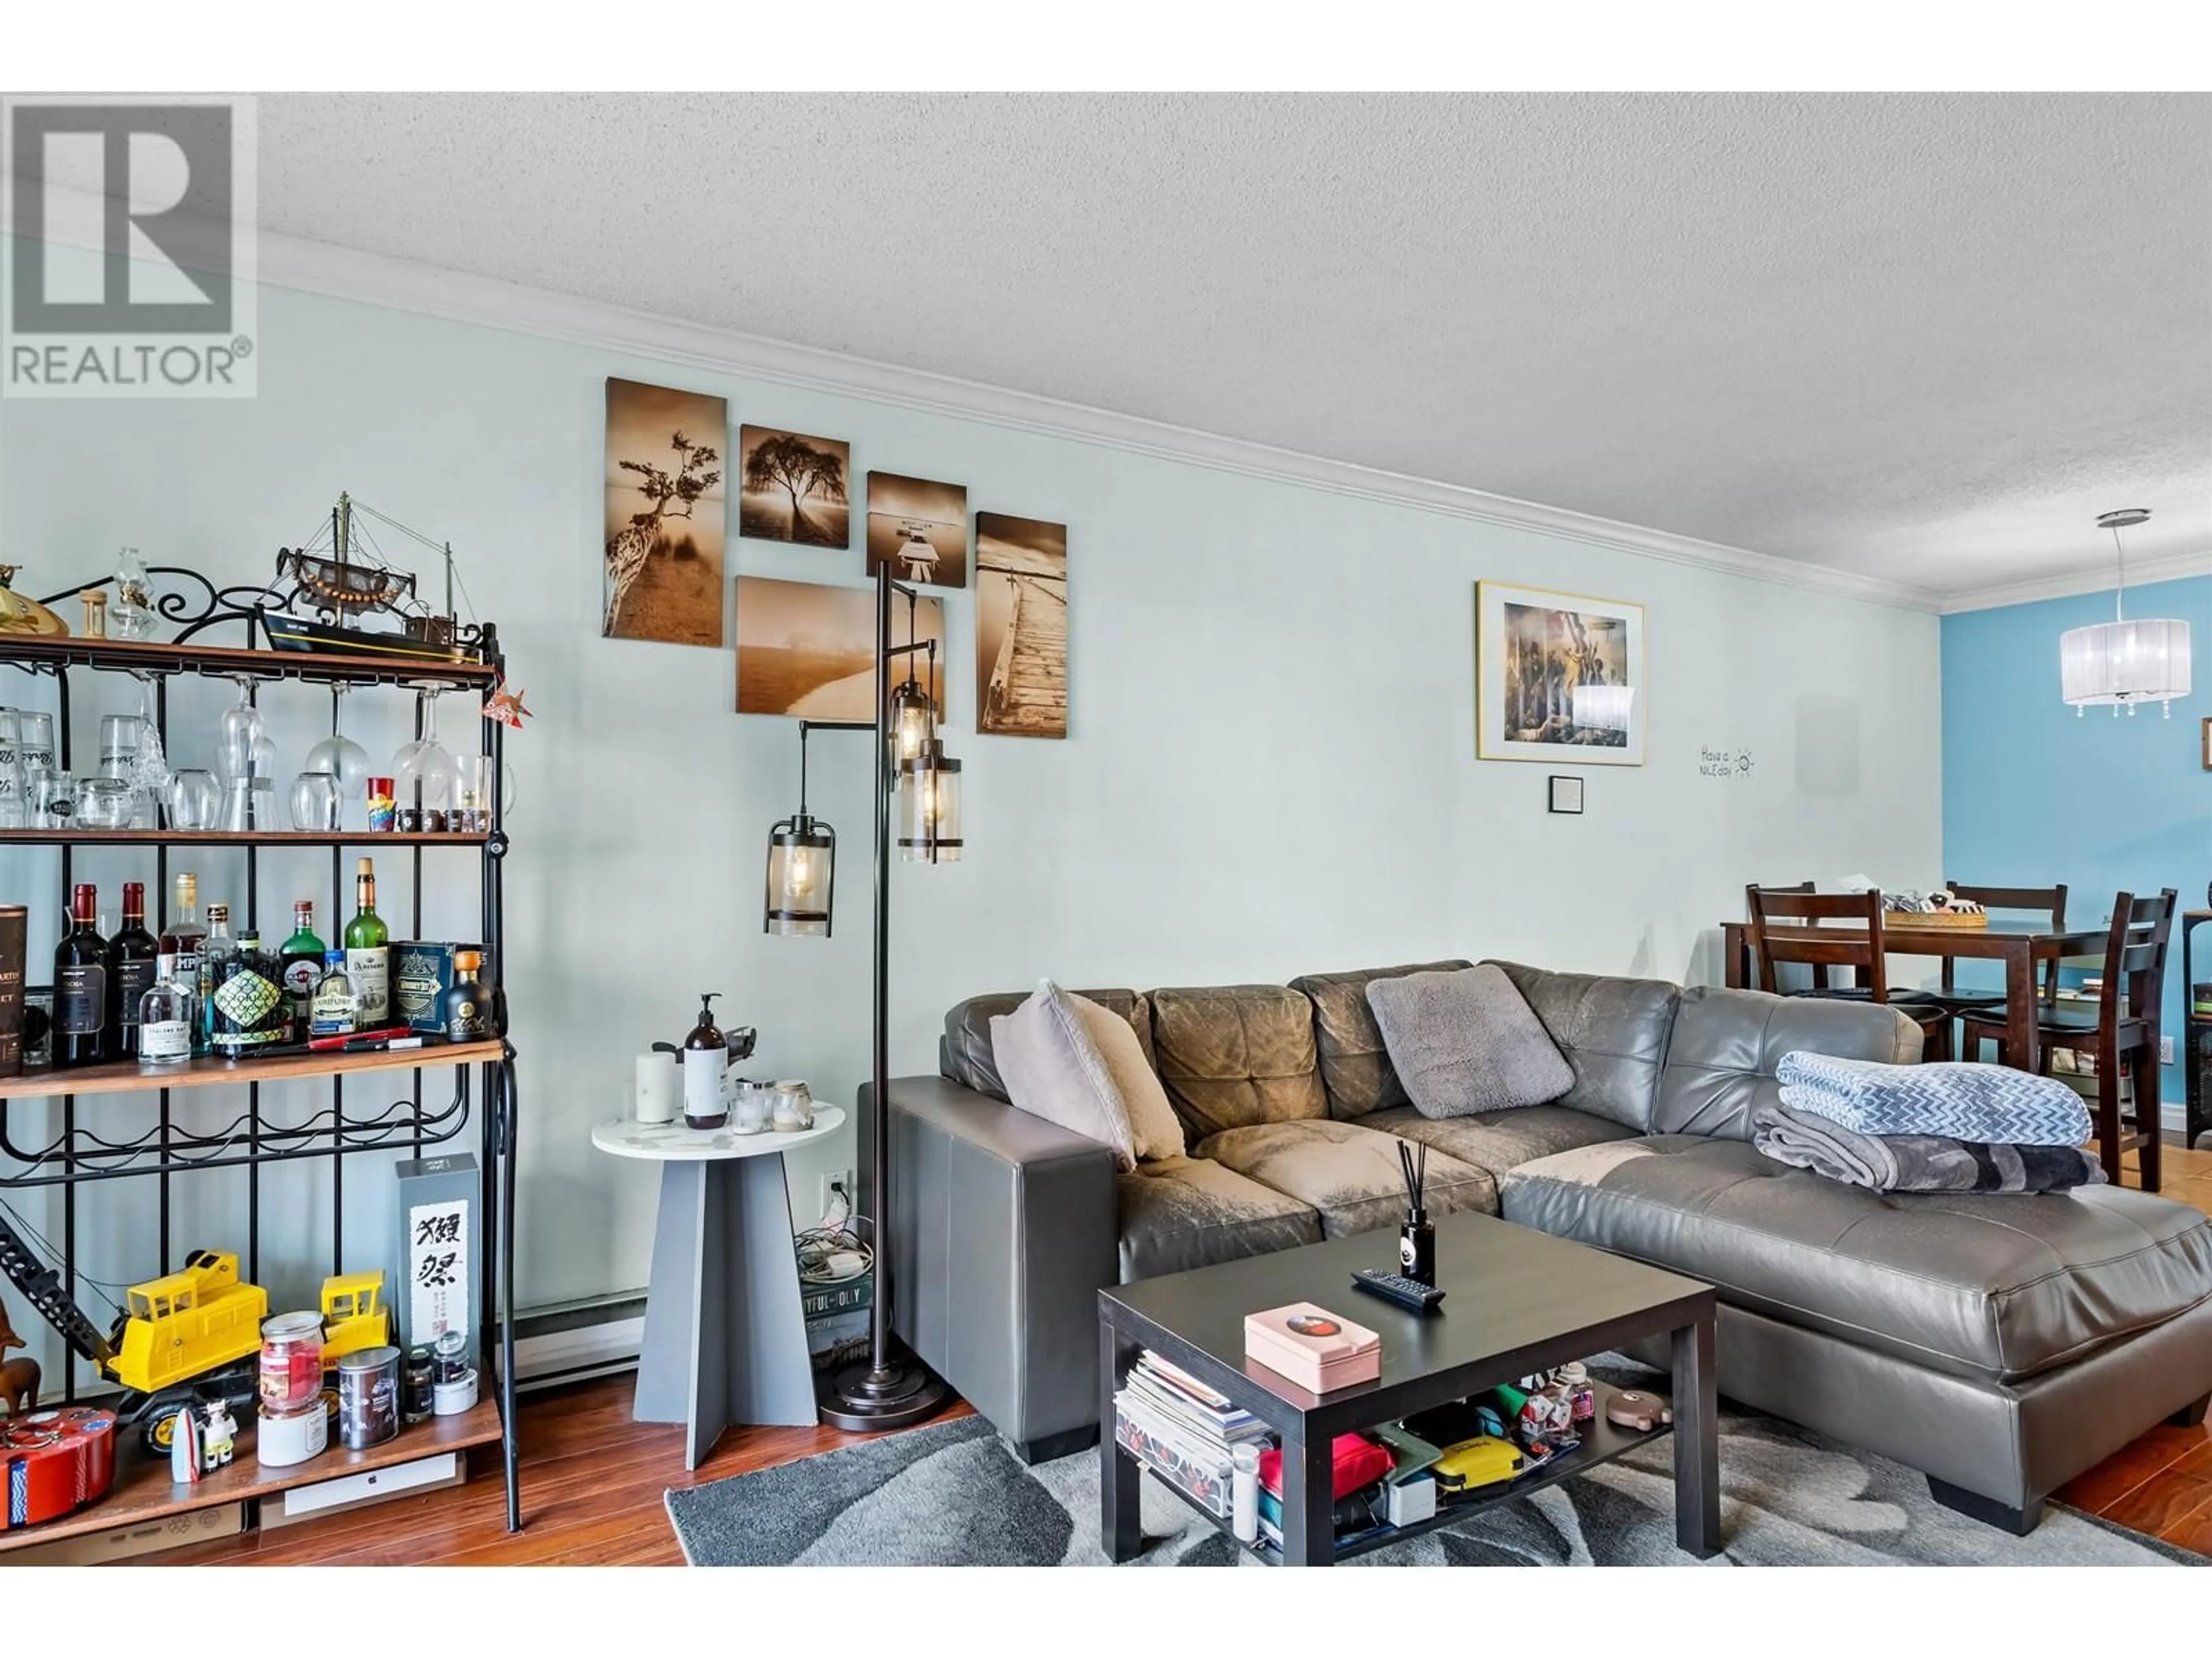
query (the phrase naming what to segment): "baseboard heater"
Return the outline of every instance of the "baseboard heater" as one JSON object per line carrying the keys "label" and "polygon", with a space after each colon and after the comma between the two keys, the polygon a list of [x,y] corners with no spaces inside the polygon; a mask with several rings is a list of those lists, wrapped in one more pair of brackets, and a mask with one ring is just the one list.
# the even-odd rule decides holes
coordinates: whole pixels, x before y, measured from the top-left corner
{"label": "baseboard heater", "polygon": [[580,1302],[557,1304],[526,1312],[516,1321],[516,1387],[522,1392],[635,1370],[642,1345],[646,1294],[641,1291]]}

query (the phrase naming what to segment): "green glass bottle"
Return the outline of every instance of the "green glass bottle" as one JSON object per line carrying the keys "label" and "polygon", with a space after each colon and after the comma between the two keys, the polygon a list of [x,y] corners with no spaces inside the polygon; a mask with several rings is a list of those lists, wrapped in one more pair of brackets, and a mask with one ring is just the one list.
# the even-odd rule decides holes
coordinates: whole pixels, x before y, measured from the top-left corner
{"label": "green glass bottle", "polygon": [[310,1005],[324,969],[324,960],[327,947],[313,929],[313,902],[301,901],[295,903],[295,932],[284,942],[281,951],[285,989],[292,1008],[295,1042],[306,1040],[308,1034]]}
{"label": "green glass bottle", "polygon": [[358,1030],[373,1031],[386,1024],[389,1018],[389,934],[387,926],[375,912],[375,880],[372,858],[359,859],[356,875],[357,911],[343,933],[347,973],[356,995]]}

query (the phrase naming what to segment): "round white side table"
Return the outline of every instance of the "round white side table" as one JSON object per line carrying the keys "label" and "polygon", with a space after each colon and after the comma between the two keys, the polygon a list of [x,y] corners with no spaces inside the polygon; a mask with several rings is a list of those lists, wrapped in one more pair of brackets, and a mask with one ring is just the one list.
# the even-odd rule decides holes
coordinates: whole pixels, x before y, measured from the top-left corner
{"label": "round white side table", "polygon": [[610,1155],[659,1162],[661,1188],[633,1417],[638,1421],[684,1423],[687,1470],[703,1462],[724,1428],[732,1424],[806,1425],[817,1420],[782,1153],[835,1133],[847,1121],[843,1109],[817,1104],[811,1130],[744,1135],[616,1118],[593,1127],[592,1145]]}

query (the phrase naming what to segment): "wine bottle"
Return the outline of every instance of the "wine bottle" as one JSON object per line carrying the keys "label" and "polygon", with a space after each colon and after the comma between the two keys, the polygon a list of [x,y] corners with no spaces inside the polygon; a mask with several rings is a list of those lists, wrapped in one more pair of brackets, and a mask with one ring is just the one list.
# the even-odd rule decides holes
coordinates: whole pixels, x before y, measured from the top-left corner
{"label": "wine bottle", "polygon": [[357,999],[357,1015],[361,1030],[374,1030],[384,1024],[388,1017],[390,981],[387,925],[375,912],[375,880],[373,859],[365,856],[358,860],[356,878],[357,911],[343,932],[347,973]]}
{"label": "wine bottle", "polygon": [[303,900],[294,904],[295,930],[282,948],[283,979],[291,1006],[294,1041],[304,1041],[308,1034],[310,1009],[317,983],[321,978],[327,946],[313,930],[313,902]]}
{"label": "wine bottle", "polygon": [[144,927],[144,884],[134,882],[124,884],[120,927],[107,944],[105,965],[107,1005],[105,1029],[106,1058],[112,1060],[138,1059],[139,1003],[157,978],[159,941]]}
{"label": "wine bottle", "polygon": [[57,1068],[85,1066],[100,1061],[104,1053],[103,1028],[106,1018],[106,942],[97,931],[97,891],[93,884],[77,884],[73,889],[72,927],[56,945],[52,1050],[52,1063]]}
{"label": "wine bottle", "polygon": [[204,1055],[212,1052],[211,1040],[214,1028],[214,1012],[211,1000],[218,967],[236,951],[237,945],[228,929],[229,907],[219,901],[208,905],[209,930],[202,941],[197,979],[195,1053]]}

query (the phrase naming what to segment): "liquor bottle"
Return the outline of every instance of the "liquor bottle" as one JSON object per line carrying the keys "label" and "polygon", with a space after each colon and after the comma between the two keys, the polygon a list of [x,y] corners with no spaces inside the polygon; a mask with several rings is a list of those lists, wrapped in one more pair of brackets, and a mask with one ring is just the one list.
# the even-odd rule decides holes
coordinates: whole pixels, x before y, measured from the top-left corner
{"label": "liquor bottle", "polygon": [[325,953],[325,968],[313,994],[309,1030],[313,1037],[347,1035],[359,1030],[357,998],[345,966],[347,952],[331,949]]}
{"label": "liquor bottle", "polygon": [[373,859],[365,856],[357,861],[357,913],[343,930],[346,966],[358,1003],[358,1018],[362,1030],[374,1030],[386,1023],[389,1012],[389,969],[388,928],[375,910],[375,882]]}
{"label": "liquor bottle", "polygon": [[197,981],[197,1024],[194,1053],[203,1054],[211,1053],[214,1013],[211,1000],[217,965],[235,953],[237,945],[228,930],[229,908],[226,903],[211,902],[208,908],[209,931],[202,940]]}
{"label": "liquor bottle", "polygon": [[137,1054],[142,1067],[150,1068],[186,1062],[191,1056],[193,1046],[192,1014],[196,1006],[196,994],[178,980],[157,973],[155,981],[144,994],[139,1004]]}
{"label": "liquor bottle", "polygon": [[157,976],[159,942],[144,927],[144,885],[139,883],[124,884],[120,927],[107,943],[106,963],[107,1008],[105,1027],[107,1060],[137,1059],[139,1005]]}
{"label": "liquor bottle", "polygon": [[213,1020],[210,1039],[215,1054],[231,1060],[246,1057],[262,1048],[287,1042],[291,1036],[290,1006],[283,988],[281,962],[276,953],[264,951],[258,932],[249,929],[240,935],[234,950],[217,961],[209,1004]]}
{"label": "liquor bottle", "polygon": [[471,949],[455,951],[453,981],[441,997],[441,1020],[446,1036],[453,1042],[483,1041],[495,1035],[491,1023],[491,1006],[478,977],[482,955]]}
{"label": "liquor bottle", "polygon": [[317,983],[320,980],[327,946],[313,931],[313,905],[312,901],[301,901],[294,905],[295,930],[282,948],[283,978],[290,1006],[295,1041],[304,1041],[308,1033],[311,1006]]}
{"label": "liquor bottle", "polygon": [[52,1036],[52,1064],[58,1068],[91,1065],[103,1058],[103,1028],[106,1018],[106,943],[97,931],[97,892],[94,884],[78,884],[73,888],[72,928],[59,941],[55,952],[55,995]]}
{"label": "liquor bottle", "polygon": [[180,872],[174,880],[174,915],[158,940],[156,980],[171,982],[198,997],[199,957],[207,931],[199,920],[197,876],[191,872]]}

